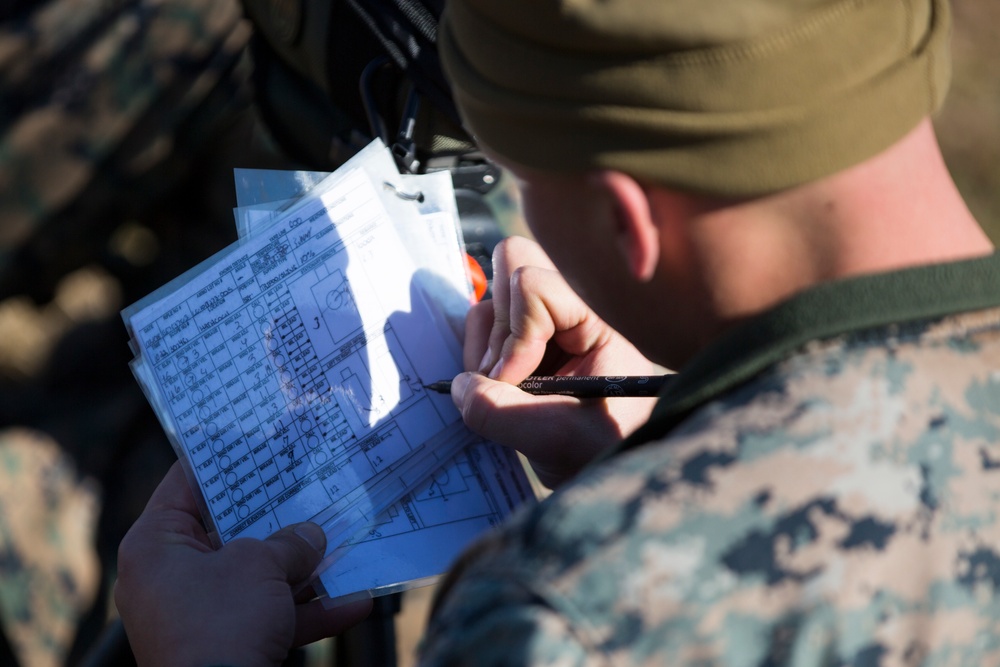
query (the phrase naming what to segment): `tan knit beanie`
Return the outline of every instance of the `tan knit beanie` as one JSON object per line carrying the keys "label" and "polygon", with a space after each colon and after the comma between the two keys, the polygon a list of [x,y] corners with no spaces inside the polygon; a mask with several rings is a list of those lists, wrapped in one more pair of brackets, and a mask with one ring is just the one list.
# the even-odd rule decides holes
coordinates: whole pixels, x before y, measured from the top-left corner
{"label": "tan knit beanie", "polygon": [[525,166],[560,171],[613,168],[643,179],[688,191],[728,196],[756,195],[783,189],[839,171],[884,150],[940,106],[950,77],[948,0],[448,0],[439,38],[440,51],[464,120],[482,145]]}

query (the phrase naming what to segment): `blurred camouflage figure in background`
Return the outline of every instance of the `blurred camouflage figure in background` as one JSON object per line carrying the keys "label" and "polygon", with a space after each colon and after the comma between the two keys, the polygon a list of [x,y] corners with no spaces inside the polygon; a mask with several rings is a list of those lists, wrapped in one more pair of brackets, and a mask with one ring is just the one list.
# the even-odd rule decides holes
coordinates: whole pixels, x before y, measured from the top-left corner
{"label": "blurred camouflage figure in background", "polygon": [[99,498],[93,484],[78,479],[72,463],[55,442],[34,430],[8,429],[0,433],[0,546],[3,556],[0,562],[0,614],[7,643],[0,656],[2,664],[53,665],[62,664],[73,642],[79,620],[96,599],[100,576],[98,557],[94,546]]}
{"label": "blurred camouflage figure in background", "polygon": [[[177,164],[195,157],[199,143],[217,131],[221,121],[247,100],[238,90],[247,74],[243,54],[250,33],[237,2],[205,2],[186,0],[88,2],[77,0],[55,0],[47,2],[13,2],[0,11],[0,214],[0,271],[0,297],[21,291],[44,300],[60,274],[91,259],[124,216],[142,210],[176,184],[184,172]],[[22,271],[28,263],[43,275]]]}
{"label": "blurred camouflage figure in background", "polygon": [[[0,427],[0,663],[39,666],[78,662],[107,619],[116,545],[169,461],[171,451],[128,370],[126,337],[116,311],[229,242],[233,236],[229,200],[234,151],[248,167],[246,134],[252,131],[246,47],[251,32],[237,0],[6,0],[0,4]],[[66,276],[86,267],[97,267],[103,298],[100,308],[79,306],[80,298],[61,298]]]}

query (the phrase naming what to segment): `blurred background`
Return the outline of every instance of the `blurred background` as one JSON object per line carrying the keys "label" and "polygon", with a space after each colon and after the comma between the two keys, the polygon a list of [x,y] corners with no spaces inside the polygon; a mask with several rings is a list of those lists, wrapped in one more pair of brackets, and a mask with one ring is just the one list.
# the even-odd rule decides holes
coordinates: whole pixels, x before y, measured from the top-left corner
{"label": "blurred background", "polygon": [[[90,665],[115,614],[111,598],[117,545],[175,455],[127,366],[131,356],[119,311],[235,240],[233,167],[326,169],[340,157],[335,149],[316,159],[283,141],[274,119],[281,106],[255,104],[262,81],[260,44],[239,0],[0,0],[0,629],[0,665]],[[993,73],[1000,62],[1000,5],[992,0],[954,0],[954,78],[950,96],[936,122],[945,157],[974,214],[996,241],[1000,237],[1000,85]],[[397,630],[399,664],[408,666],[423,624],[429,588],[403,595],[401,611],[387,611]],[[486,197],[501,233],[521,232],[515,198],[505,184]],[[298,664],[332,664],[336,649],[323,645],[295,657]]]}

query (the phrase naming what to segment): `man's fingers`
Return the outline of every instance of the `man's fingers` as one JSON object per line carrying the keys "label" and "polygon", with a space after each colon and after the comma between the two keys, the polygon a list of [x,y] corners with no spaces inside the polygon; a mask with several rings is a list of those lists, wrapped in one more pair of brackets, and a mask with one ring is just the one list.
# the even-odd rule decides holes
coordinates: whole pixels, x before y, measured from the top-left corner
{"label": "man's fingers", "polygon": [[312,600],[304,604],[296,605],[296,630],[293,646],[300,646],[314,642],[327,637],[338,635],[367,618],[372,608],[372,599],[365,599],[326,609],[321,600]]}
{"label": "man's fingers", "polygon": [[181,462],[176,460],[152,494],[146,506],[146,511],[179,510],[197,517],[201,517],[193,494],[188,483]]}
{"label": "man's fingers", "polygon": [[647,419],[656,402],[655,398],[588,399],[582,400],[564,396],[541,396],[531,395],[510,384],[492,380],[477,373],[466,372],[458,375],[452,383],[452,398],[467,425],[488,440],[517,449],[529,459],[541,482],[550,488],[554,488],[575,474],[592,460],[597,454],[615,443]]}
{"label": "man's fingers", "polygon": [[[469,428],[489,440],[515,448],[531,460],[536,469],[545,468],[551,471],[550,480],[542,480],[548,485],[556,478],[564,478],[574,473],[592,457],[594,448],[616,439],[612,424],[599,424],[579,400],[563,396],[536,396],[528,394],[511,384],[491,380],[477,373],[462,373],[452,382],[452,398]],[[564,451],[556,444],[572,441],[577,445],[572,451]]]}
{"label": "man's fingers", "polygon": [[265,542],[274,561],[285,575],[288,584],[295,584],[303,581],[311,575],[323,557],[326,544],[326,538],[323,530],[317,525],[309,522],[287,527],[269,536]]}
{"label": "man's fingers", "polygon": [[484,358],[493,324],[493,300],[486,300],[473,305],[466,314],[465,325],[465,334],[463,348],[463,369],[470,371],[479,370]]}
{"label": "man's fingers", "polygon": [[[583,356],[589,352],[597,336],[595,332],[609,329],[584,303],[557,271],[533,266],[524,266],[515,271],[510,281],[508,334],[501,344],[499,366],[495,365],[489,377],[514,383],[532,374],[544,357],[548,344],[554,339],[561,349],[573,355]],[[591,329],[587,323],[598,325]]]}
{"label": "man's fingers", "polygon": [[512,236],[501,241],[493,251],[493,288],[492,293],[493,315],[492,326],[484,356],[475,366],[480,372],[489,373],[500,359],[500,351],[510,331],[511,276],[520,268],[526,266],[534,266],[555,271],[554,265],[538,244],[524,237]]}
{"label": "man's fingers", "polygon": [[149,539],[151,535],[156,535],[163,539],[188,540],[191,546],[203,551],[212,551],[213,547],[203,525],[200,513],[180,462],[175,462],[152,494],[143,512],[129,530],[119,546],[119,560],[128,563],[134,560],[140,562],[146,557],[145,552],[158,543]]}

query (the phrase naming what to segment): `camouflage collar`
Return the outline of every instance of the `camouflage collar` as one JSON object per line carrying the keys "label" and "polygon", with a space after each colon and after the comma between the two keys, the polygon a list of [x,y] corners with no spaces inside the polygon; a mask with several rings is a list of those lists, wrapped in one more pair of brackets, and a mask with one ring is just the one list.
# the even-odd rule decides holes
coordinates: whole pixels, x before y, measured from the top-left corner
{"label": "camouflage collar", "polygon": [[788,357],[807,343],[885,325],[937,319],[948,315],[1000,306],[1000,253],[988,257],[857,277],[818,285],[739,325],[701,352],[682,369],[676,381],[667,385],[648,422],[607,455],[662,437],[695,409],[752,378],[767,368]]}

